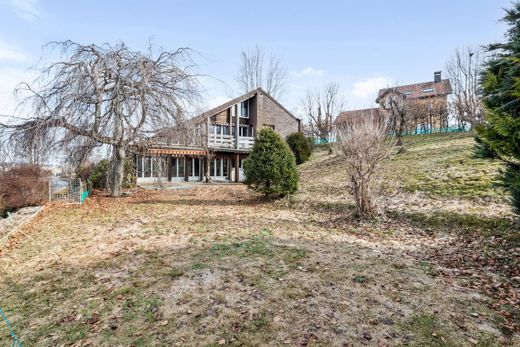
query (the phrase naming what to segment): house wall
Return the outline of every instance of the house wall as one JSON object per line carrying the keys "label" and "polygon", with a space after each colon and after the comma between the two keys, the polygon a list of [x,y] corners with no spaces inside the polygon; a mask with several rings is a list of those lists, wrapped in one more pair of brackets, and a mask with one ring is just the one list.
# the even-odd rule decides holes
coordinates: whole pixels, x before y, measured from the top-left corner
{"label": "house wall", "polygon": [[258,92],[257,110],[256,121],[256,128],[260,129],[267,126],[274,126],[274,130],[281,135],[284,139],[289,135],[295,132],[299,131],[299,121],[294,118],[282,108],[268,97]]}

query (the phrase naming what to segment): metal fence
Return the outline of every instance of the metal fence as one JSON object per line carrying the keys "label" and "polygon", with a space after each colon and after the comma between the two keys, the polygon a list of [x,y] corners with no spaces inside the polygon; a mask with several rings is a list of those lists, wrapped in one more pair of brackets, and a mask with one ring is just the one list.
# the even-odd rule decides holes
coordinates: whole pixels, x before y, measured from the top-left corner
{"label": "metal fence", "polygon": [[[446,133],[467,132],[472,130],[468,127],[460,126],[462,127],[433,128],[429,129],[422,129],[420,128],[412,130],[405,130],[402,135],[405,136],[422,135],[442,133]],[[313,142],[317,145],[324,144],[329,144],[334,143],[338,140],[335,135],[331,135],[330,137],[326,138],[315,138]]]}
{"label": "metal fence", "polygon": [[49,181],[49,201],[52,202],[61,201],[59,202],[79,203],[83,203],[90,194],[92,190],[90,182],[84,182],[78,178],[51,178]]}
{"label": "metal fence", "polygon": [[405,131],[404,130],[403,135],[424,135],[429,134],[444,133],[465,132],[469,131],[471,130],[467,127],[462,126],[460,127],[455,127],[437,128],[433,128],[427,129],[429,128],[420,129],[422,128],[415,129],[411,131]]}

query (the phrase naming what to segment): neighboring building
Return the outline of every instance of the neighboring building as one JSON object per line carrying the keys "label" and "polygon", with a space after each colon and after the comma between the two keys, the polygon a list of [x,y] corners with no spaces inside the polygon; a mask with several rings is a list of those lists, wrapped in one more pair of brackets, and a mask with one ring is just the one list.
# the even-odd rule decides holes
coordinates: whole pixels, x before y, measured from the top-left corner
{"label": "neighboring building", "polygon": [[357,115],[368,112],[380,112],[389,117],[391,113],[392,102],[403,107],[406,105],[408,114],[408,123],[406,127],[408,131],[421,130],[425,131],[437,128],[443,128],[448,127],[448,95],[452,93],[451,82],[447,79],[442,79],[440,71],[434,73],[433,81],[412,84],[380,89],[376,101],[380,106],[377,108],[342,112],[339,116],[337,122],[340,122],[350,115]]}
{"label": "neighboring building", "polygon": [[377,97],[376,102],[380,104],[384,101],[387,95],[397,92],[405,95],[408,100],[425,100],[432,101],[432,99],[440,100],[446,104],[448,95],[452,93],[451,83],[450,83],[449,79],[442,80],[440,71],[435,72],[433,81],[419,83],[388,88],[380,89]]}
{"label": "neighboring building", "polygon": [[174,138],[175,129],[165,129],[159,132],[153,143],[140,150],[135,156],[137,170],[137,183],[163,181],[203,181],[209,164],[211,180],[238,182],[244,179],[243,170],[243,161],[251,150],[258,130],[264,127],[272,128],[284,138],[288,135],[301,130],[301,122],[276,100],[262,89],[258,88],[189,120],[193,130],[187,142],[189,146],[177,144]]}
{"label": "neighboring building", "polygon": [[366,116],[372,113],[374,113],[374,115],[379,115],[381,109],[377,108],[369,108],[367,109],[363,109],[347,111],[341,112],[335,121],[336,126],[344,121],[349,118],[353,118]]}

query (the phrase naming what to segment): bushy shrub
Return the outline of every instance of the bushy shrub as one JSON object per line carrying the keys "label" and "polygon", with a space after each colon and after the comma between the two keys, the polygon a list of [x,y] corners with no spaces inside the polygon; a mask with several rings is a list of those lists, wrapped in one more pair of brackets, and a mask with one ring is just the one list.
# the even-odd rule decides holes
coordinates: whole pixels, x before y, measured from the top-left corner
{"label": "bushy shrub", "polygon": [[100,188],[105,189],[107,185],[109,172],[109,161],[105,159],[97,163],[92,172],[89,178],[92,184],[93,189],[94,188]]}
{"label": "bushy shrub", "polygon": [[129,189],[127,188],[135,188],[137,184],[137,179],[136,175],[135,164],[133,159],[127,159],[126,158],[124,167],[123,188]]}
{"label": "bushy shrub", "polygon": [[[109,177],[111,168],[108,160],[105,159],[96,164],[89,178],[92,184],[93,188],[101,188],[103,189],[108,188]],[[132,159],[126,159],[125,161],[123,181],[123,188],[134,188],[136,185],[135,167]]]}
{"label": "bushy shrub", "polygon": [[286,141],[290,148],[294,154],[296,160],[296,164],[301,164],[308,160],[311,154],[311,147],[309,141],[302,132],[297,132],[288,136]]}
{"label": "bushy shrub", "polygon": [[3,215],[7,212],[28,206],[37,206],[45,203],[48,197],[48,178],[51,174],[37,165],[29,165],[25,164],[10,167],[0,172],[0,214]]}
{"label": "bushy shrub", "polygon": [[280,136],[271,129],[266,128],[259,131],[251,153],[244,163],[244,172],[246,176],[246,184],[256,191],[261,192],[267,195],[274,195],[283,196],[295,193],[297,189],[299,177],[297,171],[295,157],[288,145]]}

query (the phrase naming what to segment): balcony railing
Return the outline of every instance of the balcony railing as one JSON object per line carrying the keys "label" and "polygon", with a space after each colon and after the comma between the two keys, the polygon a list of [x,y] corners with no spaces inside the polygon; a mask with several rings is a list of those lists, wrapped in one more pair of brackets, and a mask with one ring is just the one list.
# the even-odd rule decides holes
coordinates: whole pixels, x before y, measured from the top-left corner
{"label": "balcony railing", "polygon": [[[235,143],[235,136],[229,135],[224,135],[210,134],[208,139],[208,143],[209,147],[216,148],[236,148]],[[249,149],[253,147],[254,141],[254,137],[248,137],[240,136],[238,139],[238,149]]]}

